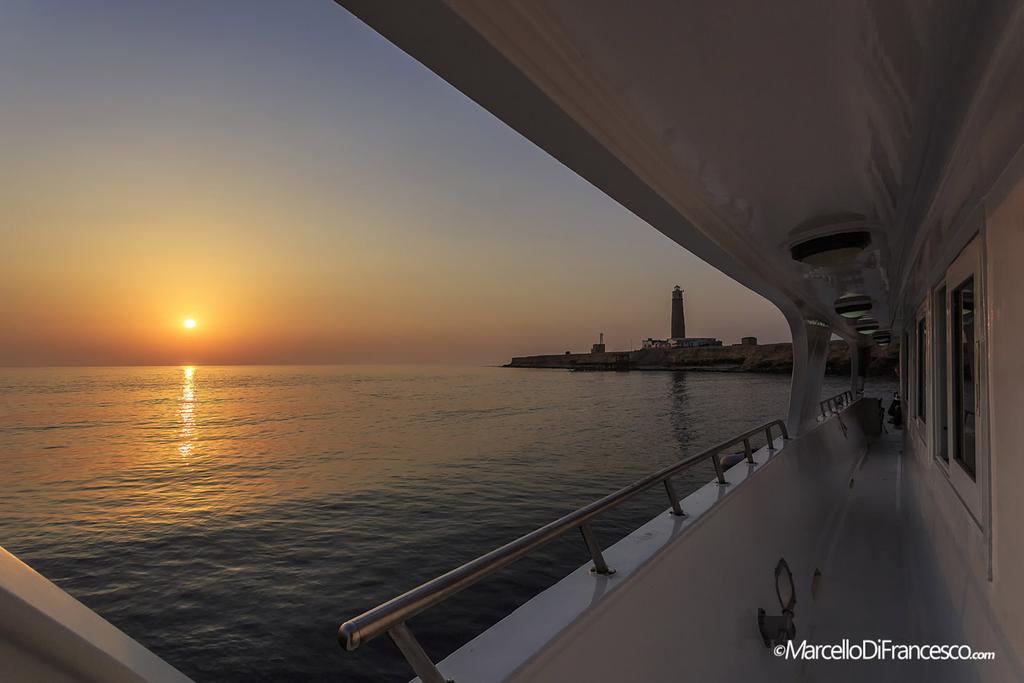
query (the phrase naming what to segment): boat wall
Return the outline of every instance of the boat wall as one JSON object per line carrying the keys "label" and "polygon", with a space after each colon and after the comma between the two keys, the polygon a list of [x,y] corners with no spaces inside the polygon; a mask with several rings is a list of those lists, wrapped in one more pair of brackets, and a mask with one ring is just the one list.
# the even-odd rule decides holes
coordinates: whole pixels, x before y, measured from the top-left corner
{"label": "boat wall", "polygon": [[[971,514],[949,478],[947,466],[936,458],[936,447],[943,436],[936,427],[935,370],[939,363],[932,334],[926,353],[929,404],[923,421],[913,414],[914,408],[907,400],[903,492],[909,569],[919,641],[967,643],[971,648],[997,652],[995,661],[977,664],[978,680],[995,681],[1024,680],[1024,568],[1024,497],[1019,486],[1024,480],[1024,300],[1024,155],[1020,152],[981,204],[958,224],[958,240],[946,254],[947,262],[955,258],[959,244],[975,237],[981,243],[985,319],[978,346],[982,362],[981,409],[988,421],[978,426],[978,458],[987,460],[980,516]],[[936,319],[935,301],[929,299],[926,279],[908,293],[906,307],[922,306],[931,330]],[[917,365],[911,343],[908,369]],[[908,372],[910,393],[913,397],[913,374]]]}
{"label": "boat wall", "polygon": [[0,679],[7,681],[45,681],[55,683],[86,681],[117,683],[188,683],[189,679],[6,551],[0,548]]}

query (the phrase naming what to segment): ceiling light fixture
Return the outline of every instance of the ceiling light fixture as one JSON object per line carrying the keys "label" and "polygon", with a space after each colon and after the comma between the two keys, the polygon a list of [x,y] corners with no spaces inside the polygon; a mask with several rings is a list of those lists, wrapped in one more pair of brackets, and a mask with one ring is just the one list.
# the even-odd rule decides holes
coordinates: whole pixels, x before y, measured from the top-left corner
{"label": "ceiling light fixture", "polygon": [[855,329],[862,334],[869,335],[875,333],[879,328],[879,323],[875,320],[868,318],[861,318],[855,325]]}
{"label": "ceiling light fixture", "polygon": [[830,234],[814,238],[794,244],[791,248],[792,259],[814,266],[836,266],[849,263],[872,243],[869,231],[850,231]]}
{"label": "ceiling light fixture", "polygon": [[867,314],[872,308],[872,301],[870,297],[866,295],[851,293],[841,297],[834,302],[835,311],[841,316],[850,319],[860,318]]}

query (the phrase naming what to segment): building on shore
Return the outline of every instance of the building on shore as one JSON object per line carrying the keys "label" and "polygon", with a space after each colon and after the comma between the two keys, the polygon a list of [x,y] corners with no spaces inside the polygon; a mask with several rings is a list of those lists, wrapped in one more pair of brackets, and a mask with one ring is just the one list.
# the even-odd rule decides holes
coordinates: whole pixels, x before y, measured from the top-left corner
{"label": "building on shore", "polygon": [[718,347],[723,346],[723,342],[717,338],[691,337],[678,339],[661,339],[647,338],[642,341],[642,349],[694,348],[692,347]]}
{"label": "building on shore", "polygon": [[603,337],[603,331],[599,336],[599,342],[592,345],[591,352],[592,354],[603,353],[606,351],[606,348]]}
{"label": "building on shore", "polygon": [[741,337],[741,345],[752,346],[757,346],[758,342],[756,337],[752,336]]}

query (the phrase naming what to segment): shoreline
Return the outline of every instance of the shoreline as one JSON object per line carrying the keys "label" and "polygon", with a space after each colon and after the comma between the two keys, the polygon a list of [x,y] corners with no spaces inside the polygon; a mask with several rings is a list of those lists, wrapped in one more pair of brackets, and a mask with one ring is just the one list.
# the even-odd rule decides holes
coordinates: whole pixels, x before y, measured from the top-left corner
{"label": "shoreline", "polygon": [[[647,349],[617,352],[548,354],[516,357],[501,367],[514,368],[565,369],[580,371],[675,371],[748,372],[771,374],[792,374],[792,347],[790,343],[748,345],[738,344],[726,346],[664,349]],[[895,348],[885,350],[874,345],[867,371],[867,377],[892,376],[898,366],[898,353]],[[830,341],[826,370],[827,375],[844,375],[850,372],[849,348],[845,341]]]}

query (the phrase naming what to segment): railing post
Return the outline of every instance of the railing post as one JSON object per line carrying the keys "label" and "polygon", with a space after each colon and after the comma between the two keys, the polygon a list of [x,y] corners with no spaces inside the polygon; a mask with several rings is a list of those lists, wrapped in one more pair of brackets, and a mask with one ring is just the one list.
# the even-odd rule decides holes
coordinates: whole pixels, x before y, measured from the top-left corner
{"label": "railing post", "polygon": [[425,683],[448,683],[422,648],[405,623],[401,622],[387,631],[388,633],[416,674]]}
{"label": "railing post", "polygon": [[779,421],[775,423],[778,424],[783,440],[789,440],[788,431],[787,425],[783,421]]}
{"label": "railing post", "polygon": [[[851,406],[855,398],[853,392],[846,390],[841,393],[825,399],[819,403],[820,411],[822,419],[827,419],[829,415],[838,413],[842,408]],[[784,439],[789,437],[784,435]]]}
{"label": "railing post", "polygon": [[765,433],[767,441],[767,446],[770,451],[775,451],[774,444],[771,433],[771,426],[770,424],[765,427]]}
{"label": "railing post", "polygon": [[716,453],[711,457],[719,485],[724,486],[729,484],[724,477],[724,471],[718,455],[720,454]]}
{"label": "railing post", "polygon": [[678,497],[671,482],[670,478],[666,478],[664,481],[664,487],[669,498],[672,509],[672,514],[681,517],[686,516],[680,505]]}
{"label": "railing post", "polygon": [[579,528],[593,560],[594,566],[591,571],[598,574],[607,575],[614,574],[615,570],[608,567],[605,561],[600,547],[589,523],[583,523]]}
{"label": "railing post", "polygon": [[752,464],[756,463],[755,462],[752,455],[752,451],[749,437],[743,440],[744,450],[746,459],[748,463]]}

